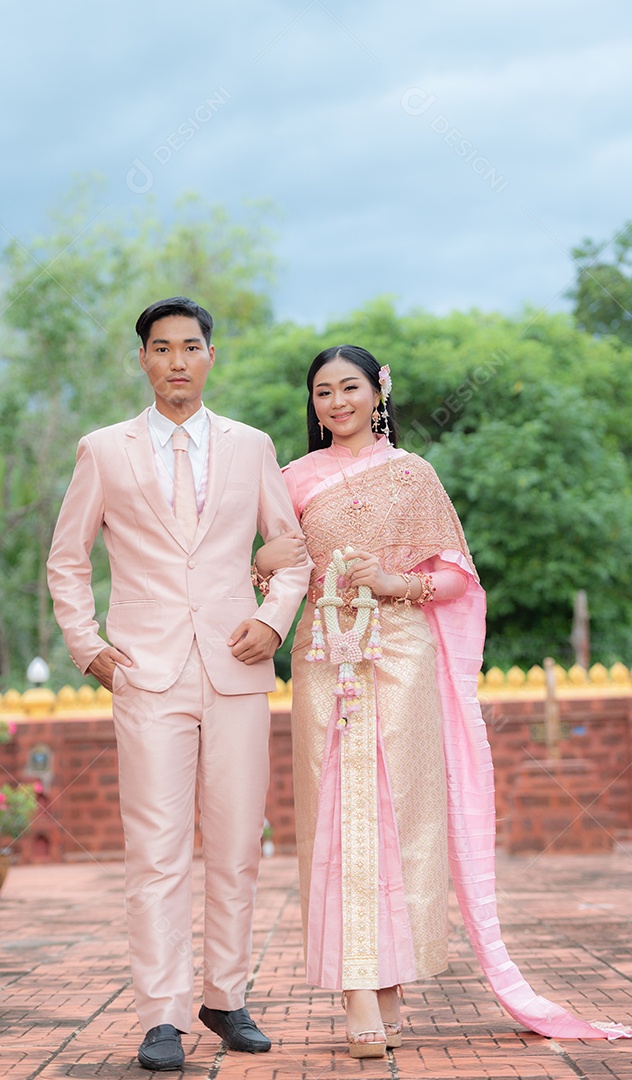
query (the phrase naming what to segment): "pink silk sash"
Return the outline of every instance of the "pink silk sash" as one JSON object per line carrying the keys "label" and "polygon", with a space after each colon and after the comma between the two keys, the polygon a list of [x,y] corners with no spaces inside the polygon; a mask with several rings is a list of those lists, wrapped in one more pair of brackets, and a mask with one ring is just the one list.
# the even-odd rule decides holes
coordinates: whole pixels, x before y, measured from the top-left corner
{"label": "pink silk sash", "polygon": [[449,856],[451,875],[470,942],[496,997],[511,1016],[530,1030],[549,1037],[586,1039],[632,1037],[632,1028],[619,1024],[582,1021],[561,1007],[536,994],[509,956],[502,940],[495,893],[495,813],[493,767],[490,748],[477,696],[477,681],[484,639],[485,596],[460,551],[442,551],[441,558],[468,572],[468,588],[461,600],[425,606],[425,613],[438,644],[438,679],[443,711],[444,741],[448,788]]}

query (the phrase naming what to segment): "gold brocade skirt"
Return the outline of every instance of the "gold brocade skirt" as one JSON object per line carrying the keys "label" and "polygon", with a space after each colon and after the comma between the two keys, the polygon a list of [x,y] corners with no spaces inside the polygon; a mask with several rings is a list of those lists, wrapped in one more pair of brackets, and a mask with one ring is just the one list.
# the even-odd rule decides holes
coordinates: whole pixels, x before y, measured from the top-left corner
{"label": "gold brocade skirt", "polygon": [[[436,644],[422,609],[384,604],[381,608],[381,631],[383,658],[373,666],[367,660],[354,666],[362,681],[365,716],[367,707],[381,733],[397,832],[405,901],[413,946],[417,979],[437,973],[447,967],[448,919],[447,799],[440,698],[436,679]],[[292,653],[292,728],[297,842],[304,940],[306,948],[312,862],[324,754],[339,668],[329,662],[306,662],[305,657],[310,647],[314,607],[308,603],[297,630]],[[353,758],[353,770],[376,769],[375,760],[370,754]],[[361,881],[361,852],[351,849],[346,858],[357,858]],[[352,624],[341,616],[342,631]]]}

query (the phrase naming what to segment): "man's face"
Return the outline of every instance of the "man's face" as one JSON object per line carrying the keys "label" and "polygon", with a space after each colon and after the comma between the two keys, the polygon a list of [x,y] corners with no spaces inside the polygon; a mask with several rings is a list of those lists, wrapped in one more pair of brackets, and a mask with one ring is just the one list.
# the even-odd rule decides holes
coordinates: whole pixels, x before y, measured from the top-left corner
{"label": "man's face", "polygon": [[197,319],[176,314],[153,322],[145,348],[140,348],[140,365],[147,375],[155,393],[157,410],[178,424],[199,409],[207,375],[214,362],[214,345],[207,346]]}

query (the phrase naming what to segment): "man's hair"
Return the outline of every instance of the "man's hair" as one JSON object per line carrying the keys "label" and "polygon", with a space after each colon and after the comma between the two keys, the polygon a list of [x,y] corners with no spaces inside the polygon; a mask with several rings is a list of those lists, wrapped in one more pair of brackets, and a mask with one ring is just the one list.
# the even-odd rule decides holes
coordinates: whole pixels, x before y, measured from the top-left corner
{"label": "man's hair", "polygon": [[182,315],[196,319],[199,325],[207,344],[209,346],[214,323],[212,317],[208,311],[187,297],[179,296],[155,302],[144,310],[138,318],[135,328],[145,349],[153,323],[167,317]]}

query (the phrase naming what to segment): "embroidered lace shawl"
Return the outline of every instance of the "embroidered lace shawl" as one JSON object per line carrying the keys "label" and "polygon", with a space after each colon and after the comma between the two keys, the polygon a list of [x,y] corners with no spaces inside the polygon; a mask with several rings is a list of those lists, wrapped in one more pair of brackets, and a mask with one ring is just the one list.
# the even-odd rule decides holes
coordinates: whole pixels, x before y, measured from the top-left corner
{"label": "embroidered lace shawl", "polygon": [[[478,580],[460,522],[450,501],[431,466],[420,458],[407,454],[397,459],[368,469],[353,479],[353,499],[346,485],[338,485],[316,495],[307,505],[302,518],[302,527],[309,539],[310,554],[315,564],[313,579],[319,579],[324,575],[334,548],[347,543],[378,554],[383,568],[388,574],[412,569],[446,549],[455,550],[462,554],[472,575]],[[323,502],[328,506],[327,516],[322,513]],[[361,508],[352,508],[356,498]]]}

